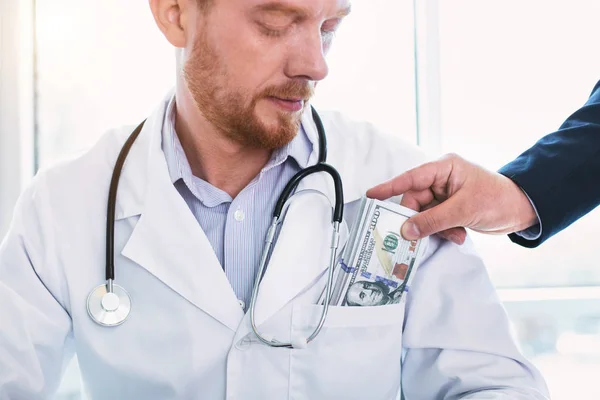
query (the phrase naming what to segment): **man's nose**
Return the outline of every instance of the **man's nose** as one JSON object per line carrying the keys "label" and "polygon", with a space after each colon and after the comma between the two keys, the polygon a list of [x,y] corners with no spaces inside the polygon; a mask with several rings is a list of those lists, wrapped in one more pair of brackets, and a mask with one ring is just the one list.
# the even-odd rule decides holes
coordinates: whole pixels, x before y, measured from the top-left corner
{"label": "man's nose", "polygon": [[304,36],[298,41],[298,45],[290,49],[291,53],[287,67],[286,75],[291,78],[300,78],[315,82],[323,80],[328,74],[328,66],[325,57],[324,46],[322,36],[320,32]]}

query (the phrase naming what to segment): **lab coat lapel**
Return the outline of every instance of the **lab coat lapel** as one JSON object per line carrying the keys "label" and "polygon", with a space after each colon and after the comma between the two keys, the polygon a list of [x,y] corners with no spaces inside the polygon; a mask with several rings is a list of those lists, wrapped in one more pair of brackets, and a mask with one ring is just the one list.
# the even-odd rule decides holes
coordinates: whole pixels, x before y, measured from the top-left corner
{"label": "lab coat lapel", "polygon": [[[305,178],[299,186],[281,225],[278,239],[274,246],[269,263],[261,284],[256,306],[255,318],[257,324],[261,324],[299,294],[312,285],[326,271],[329,264],[332,231],[332,205],[334,204],[333,187],[330,194],[331,179],[323,173],[318,173]],[[348,229],[344,221],[340,228],[340,237],[339,250],[343,247],[347,239]],[[320,195],[315,192],[325,193],[326,197]]]}
{"label": "lab coat lapel", "polygon": [[[235,331],[243,317],[243,313],[231,286],[220,264],[208,239],[184,201],[170,180],[167,165],[160,144],[161,123],[148,127],[152,136],[147,167],[144,172],[134,178],[147,182],[141,216],[121,254],[143,267],[188,301],[228,327]],[[134,162],[144,163],[141,159]]]}

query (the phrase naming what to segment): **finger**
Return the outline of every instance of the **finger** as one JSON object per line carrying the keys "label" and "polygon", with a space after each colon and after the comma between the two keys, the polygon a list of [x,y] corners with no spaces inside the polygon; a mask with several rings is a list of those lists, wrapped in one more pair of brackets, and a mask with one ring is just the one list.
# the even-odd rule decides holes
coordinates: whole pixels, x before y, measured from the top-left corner
{"label": "finger", "polygon": [[456,227],[450,229],[439,232],[439,236],[458,245],[462,245],[465,242],[467,233],[465,228],[460,227]]}
{"label": "finger", "polygon": [[416,211],[420,211],[431,205],[435,200],[433,193],[429,190],[425,190],[423,191],[414,191],[408,192],[404,194],[400,203],[403,206],[411,209]]}
{"label": "finger", "polygon": [[455,227],[462,226],[465,217],[461,213],[461,203],[460,196],[454,196],[436,206],[421,212],[407,220],[403,225],[401,231],[403,237],[408,240],[413,240],[418,239]]}
{"label": "finger", "polygon": [[434,198],[432,201],[425,205],[421,208],[421,212],[432,208],[440,204],[441,202]]}
{"label": "finger", "polygon": [[384,200],[396,195],[399,195],[409,191],[421,191],[429,188],[436,183],[439,185],[447,181],[450,175],[451,169],[451,159],[444,159],[424,164],[408,171],[388,181],[374,187],[367,191],[367,196],[375,199]]}

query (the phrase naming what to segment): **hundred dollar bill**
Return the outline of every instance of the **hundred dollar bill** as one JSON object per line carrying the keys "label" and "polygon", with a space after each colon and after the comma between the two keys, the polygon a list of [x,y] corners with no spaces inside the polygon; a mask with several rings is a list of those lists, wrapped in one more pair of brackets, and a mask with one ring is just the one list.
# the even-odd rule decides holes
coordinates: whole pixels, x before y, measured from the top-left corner
{"label": "hundred dollar bill", "polygon": [[[399,232],[402,224],[417,212],[393,203],[371,199],[363,198],[347,244],[343,252],[334,276],[334,286],[330,304],[344,306],[371,306],[398,303],[413,278],[428,240],[405,241]],[[323,295],[320,302],[324,301]]]}
{"label": "hundred dollar bill", "polygon": [[348,240],[341,254],[341,257],[338,262],[338,267],[335,271],[333,289],[330,304],[338,304],[349,277],[344,268],[347,264],[352,264],[352,261],[356,256],[358,246],[357,245],[362,235],[366,225],[366,220],[365,215],[367,215],[371,204],[370,199],[363,197],[358,210],[356,219],[349,234]]}
{"label": "hundred dollar bill", "polygon": [[[357,211],[355,220],[349,234],[348,239],[345,244],[338,257],[336,270],[334,271],[332,293],[330,301],[330,304],[337,304],[341,296],[341,292],[348,279],[348,275],[341,266],[348,265],[355,255],[356,251],[356,247],[355,245],[361,235],[366,220],[365,216],[368,212],[368,207],[370,207],[370,199],[363,197]],[[318,301],[318,304],[324,304],[325,298],[325,289],[324,289]]]}

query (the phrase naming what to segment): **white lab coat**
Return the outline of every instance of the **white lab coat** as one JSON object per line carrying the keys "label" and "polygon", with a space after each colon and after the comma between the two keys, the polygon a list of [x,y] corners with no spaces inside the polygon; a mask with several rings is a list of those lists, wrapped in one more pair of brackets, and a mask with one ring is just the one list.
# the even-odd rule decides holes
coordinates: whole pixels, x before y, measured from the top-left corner
{"label": "white lab coat", "polygon": [[[130,292],[133,307],[128,320],[121,326],[110,328],[95,325],[86,312],[87,293],[105,280],[105,220],[108,186],[116,157],[130,130],[110,131],[86,155],[41,172],[20,198],[10,230],[0,249],[0,399],[46,399],[57,389],[63,368],[76,350],[88,398],[95,400],[172,399],[396,399],[401,385],[406,399],[544,399],[548,393],[541,375],[519,352],[509,332],[509,322],[480,259],[469,241],[461,247],[432,238],[405,302],[377,307],[331,307],[322,333],[305,349],[274,349],[258,343],[206,236],[171,182],[160,144],[166,101],[149,118],[125,164],[118,191],[115,252],[116,282]],[[321,310],[314,304],[324,285],[330,245],[332,188],[329,176],[316,173],[302,182],[298,190],[315,189],[327,195],[299,196],[290,207],[261,286],[256,316],[261,331],[283,341],[312,332]],[[338,169],[343,180],[346,208],[340,247],[345,243],[359,197],[370,187],[424,161],[417,148],[379,134],[371,125],[350,121],[335,113],[322,113],[329,143],[328,162]],[[316,129],[307,111],[302,124],[315,147],[310,163],[316,162],[318,149]]]}

